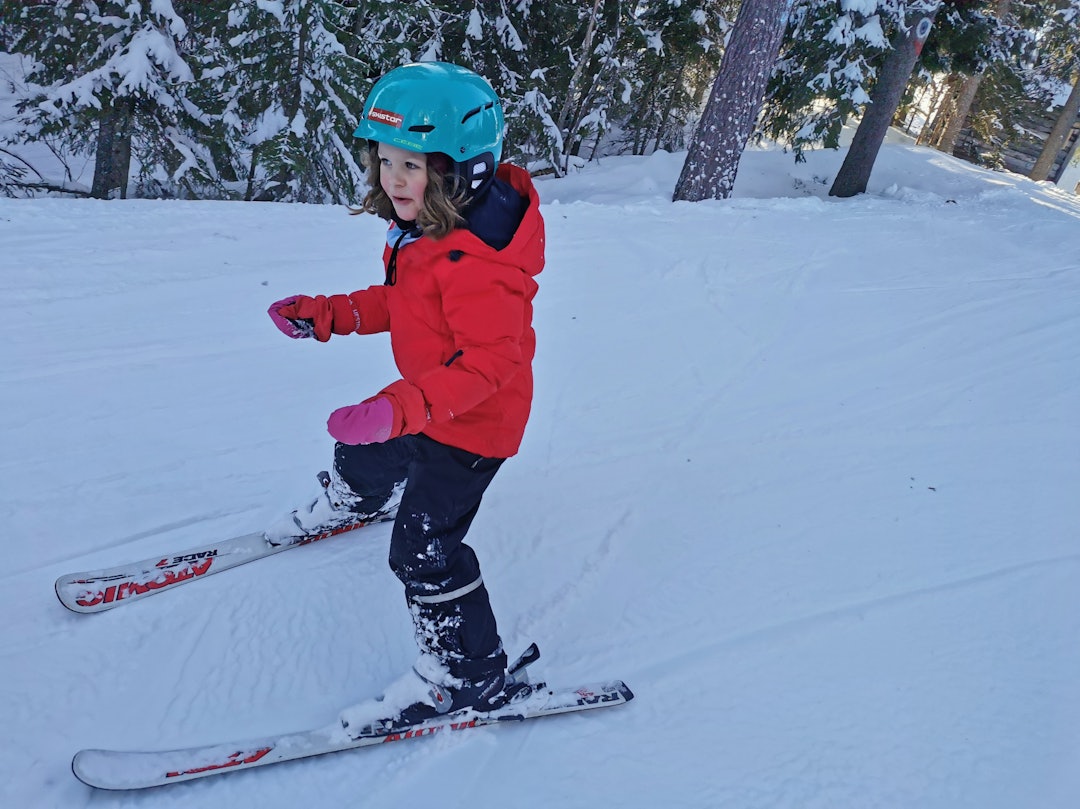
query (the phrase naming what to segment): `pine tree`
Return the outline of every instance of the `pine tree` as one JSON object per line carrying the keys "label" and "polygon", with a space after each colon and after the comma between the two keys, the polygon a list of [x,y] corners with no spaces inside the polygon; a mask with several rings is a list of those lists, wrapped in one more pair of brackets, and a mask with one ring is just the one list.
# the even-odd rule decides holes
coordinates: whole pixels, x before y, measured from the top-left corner
{"label": "pine tree", "polygon": [[1033,180],[1042,181],[1049,177],[1080,111],[1080,0],[1070,0],[1051,14],[1044,29],[1041,41],[1045,64],[1050,77],[1071,89],[1058,114],[1054,125],[1029,175]]}
{"label": "pine tree", "polygon": [[[26,163],[14,152],[4,147],[6,133],[0,129],[0,194],[9,197],[15,197],[26,181],[28,170]],[[17,23],[21,15],[22,5],[13,0],[0,0],[0,52],[6,53],[11,51],[19,36],[19,27]]]}
{"label": "pine tree", "polygon": [[619,0],[592,0],[591,2],[562,4],[561,29],[547,33],[551,40],[558,43],[550,58],[541,62],[551,101],[551,113],[563,147],[553,166],[556,173],[565,173],[586,149],[594,151],[610,125],[610,118],[618,97],[622,93],[626,51],[634,46],[632,22],[633,4]]}
{"label": "pine tree", "polygon": [[898,29],[894,37],[892,49],[885,61],[875,83],[869,104],[864,112],[844,161],[829,192],[831,196],[848,197],[865,192],[871,172],[882,143],[910,79],[912,71],[930,31],[939,6],[937,0],[928,0],[926,4],[914,3],[908,8],[906,24]]}
{"label": "pine tree", "polygon": [[[1080,34],[1073,15],[1071,28],[1068,23],[1070,2],[1075,5],[1078,0],[998,0],[990,34],[985,43],[985,68],[978,78],[978,87],[966,121],[958,100],[953,124],[962,125],[969,135],[958,142],[955,151],[960,156],[989,167],[1006,168],[1006,155],[1011,148],[1033,146],[1034,137],[1029,133],[1031,120],[1041,117],[1048,108],[1055,106],[1054,95],[1059,95],[1058,104],[1068,95],[1068,60],[1061,58]],[[940,148],[948,149],[947,135],[940,135]],[[944,114],[947,118],[953,110],[947,108]],[[938,143],[922,137],[923,142]]]}
{"label": "pine tree", "polygon": [[723,48],[723,41],[738,8],[737,4],[712,0],[654,0],[640,3],[634,21],[634,28],[639,38],[632,58],[624,58],[622,103],[617,108],[625,133],[624,142],[634,154],[644,154],[654,149],[679,150],[685,145],[686,123],[697,116],[705,93],[715,75]]}
{"label": "pine tree", "polygon": [[728,198],[733,187],[740,158],[754,127],[782,39],[786,9],[785,0],[745,0],[741,7],[708,102],[697,128],[672,199],[694,201],[710,198]]}
{"label": "pine tree", "polygon": [[18,35],[16,22],[23,5],[15,0],[0,0],[0,53],[9,53]]}
{"label": "pine tree", "polygon": [[869,101],[868,89],[872,84],[882,57],[889,49],[889,38],[897,22],[895,4],[889,0],[838,4],[833,0],[797,0],[792,7],[780,56],[769,84],[762,124],[765,134],[774,139],[789,142],[800,160],[803,147],[822,142],[827,148],[837,148],[843,124]]}
{"label": "pine tree", "polygon": [[350,202],[361,196],[364,171],[361,161],[362,146],[352,138],[366,94],[383,65],[366,57],[362,42],[355,41],[368,27],[357,23],[357,9],[332,0],[278,0],[254,3],[243,0],[231,0],[228,8],[227,35],[220,45],[221,66],[213,78],[214,91],[224,100],[222,118],[227,148],[245,164],[243,199],[312,202]]}
{"label": "pine tree", "polygon": [[489,81],[501,100],[507,125],[503,159],[517,162],[535,169],[548,166],[555,152],[550,135],[550,104],[542,88],[543,80],[530,66],[530,48],[534,43],[533,33],[539,17],[552,13],[552,4],[521,0],[511,3],[501,0],[475,0],[470,4],[438,2],[439,37],[434,52],[437,58],[470,68]]}
{"label": "pine tree", "polygon": [[[565,0],[474,0],[470,5],[439,0],[444,32],[439,49],[440,57],[474,69],[490,81],[503,103],[507,124],[504,158],[523,164],[535,172],[551,171],[564,173],[569,154],[581,148],[580,130],[595,135],[602,126],[603,112],[597,112],[588,122],[582,122],[598,98],[606,97],[604,79],[597,64],[596,52],[611,44],[600,32],[606,12],[621,13],[623,0],[589,0],[585,3]],[[584,88],[583,77],[591,75],[594,83]]]}
{"label": "pine tree", "polygon": [[565,130],[558,122],[561,112],[566,109],[570,83],[575,67],[569,54],[580,48],[585,29],[583,4],[564,1],[523,0],[516,5],[522,13],[514,27],[525,46],[521,69],[511,82],[495,87],[507,112],[507,143],[510,159],[527,166],[531,172],[563,174],[566,168],[568,139]]}
{"label": "pine tree", "polygon": [[346,7],[347,36],[343,41],[348,55],[361,61],[366,67],[369,79],[374,80],[394,67],[415,61],[430,61],[438,59],[443,27],[443,13],[438,9],[436,0],[342,0],[341,5]]}
{"label": "pine tree", "polygon": [[[195,129],[203,112],[188,101],[185,93],[195,79],[186,58],[190,44],[188,23],[181,17],[170,0],[156,0],[152,3],[117,0],[59,0],[51,5],[27,5],[22,11],[20,35],[12,47],[38,61],[28,78],[45,89],[34,97],[25,99],[19,106],[24,139],[30,141],[55,135],[69,151],[96,154],[92,196],[127,196],[132,156],[145,168],[165,163]],[[179,173],[207,179],[214,171],[193,153]]]}
{"label": "pine tree", "polygon": [[[943,97],[937,113],[935,131],[920,135],[920,142],[929,144],[942,151],[950,154],[954,151],[959,134],[967,120],[981,84],[988,70],[1003,57],[1003,50],[998,46],[1004,21],[1008,18],[1012,0],[994,0],[992,14],[977,6],[953,6],[942,8],[931,35],[930,52],[939,56],[932,63],[929,59],[926,68],[931,72],[948,71],[953,91]],[[940,41],[947,36],[949,40],[946,47],[942,47]]]}

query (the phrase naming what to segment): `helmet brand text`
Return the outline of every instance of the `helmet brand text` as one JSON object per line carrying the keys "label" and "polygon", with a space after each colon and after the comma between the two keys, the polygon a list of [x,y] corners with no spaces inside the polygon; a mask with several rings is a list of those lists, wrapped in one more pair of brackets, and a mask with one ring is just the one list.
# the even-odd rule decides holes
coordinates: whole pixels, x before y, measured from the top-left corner
{"label": "helmet brand text", "polygon": [[368,118],[375,121],[397,128],[401,128],[403,121],[403,116],[393,112],[374,107],[368,112]]}

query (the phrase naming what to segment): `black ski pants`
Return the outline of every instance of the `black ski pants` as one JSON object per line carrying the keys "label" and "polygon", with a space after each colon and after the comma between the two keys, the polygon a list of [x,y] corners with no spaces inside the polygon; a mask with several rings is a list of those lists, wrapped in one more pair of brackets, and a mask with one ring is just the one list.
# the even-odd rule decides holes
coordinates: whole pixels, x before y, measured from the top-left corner
{"label": "black ski pants", "polygon": [[357,445],[336,444],[335,465],[338,475],[356,493],[377,506],[385,503],[397,483],[406,482],[392,534],[388,564],[403,584],[421,648],[438,656],[449,668],[453,676],[468,680],[480,679],[493,670],[505,668],[506,661],[475,551],[463,541],[487,488],[505,459],[484,457],[433,440],[423,435],[403,436],[381,444]]}

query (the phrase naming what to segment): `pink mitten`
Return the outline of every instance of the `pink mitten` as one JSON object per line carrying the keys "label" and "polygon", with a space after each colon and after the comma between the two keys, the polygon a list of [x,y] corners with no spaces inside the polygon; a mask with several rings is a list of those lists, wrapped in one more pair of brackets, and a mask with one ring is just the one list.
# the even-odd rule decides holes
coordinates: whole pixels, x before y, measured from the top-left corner
{"label": "pink mitten", "polygon": [[394,406],[386,397],[378,396],[362,403],[337,409],[330,416],[327,423],[328,432],[339,442],[351,445],[381,443],[389,440],[392,436],[395,420]]}

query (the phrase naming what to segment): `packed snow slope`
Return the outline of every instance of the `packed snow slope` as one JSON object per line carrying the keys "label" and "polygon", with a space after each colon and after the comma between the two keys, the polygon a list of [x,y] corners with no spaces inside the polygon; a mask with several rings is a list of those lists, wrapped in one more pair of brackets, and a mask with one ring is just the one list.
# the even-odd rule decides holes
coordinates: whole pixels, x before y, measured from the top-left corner
{"label": "packed snow slope", "polygon": [[399,585],[386,566],[388,525],[284,554],[96,616],[68,614],[51,592],[57,575],[171,552],[257,529],[313,491],[313,475],[331,461],[326,414],[371,395],[396,377],[385,336],[290,342],[272,328],[265,307],[288,294],[350,291],[381,280],[382,223],[337,207],[203,202],[0,200],[0,512],[4,523],[0,645],[0,807],[335,807],[417,805],[467,808],[1074,809],[1080,797],[1080,201],[1054,188],[978,169],[937,153],[894,141],[885,146],[866,195],[845,201],[826,197],[843,153],[813,153],[801,166],[775,148],[746,153],[732,201],[670,203],[683,155],[607,159],[567,179],[539,181],[548,228],[548,261],[537,302],[536,404],[524,447],[496,478],[471,533],[510,653],[536,640],[544,654],[534,671],[556,685],[622,677],[638,696],[626,707],[341,754],[133,794],[95,793],[72,778],[68,761],[78,748],[165,749],[320,726],[408,669],[416,653]]}

